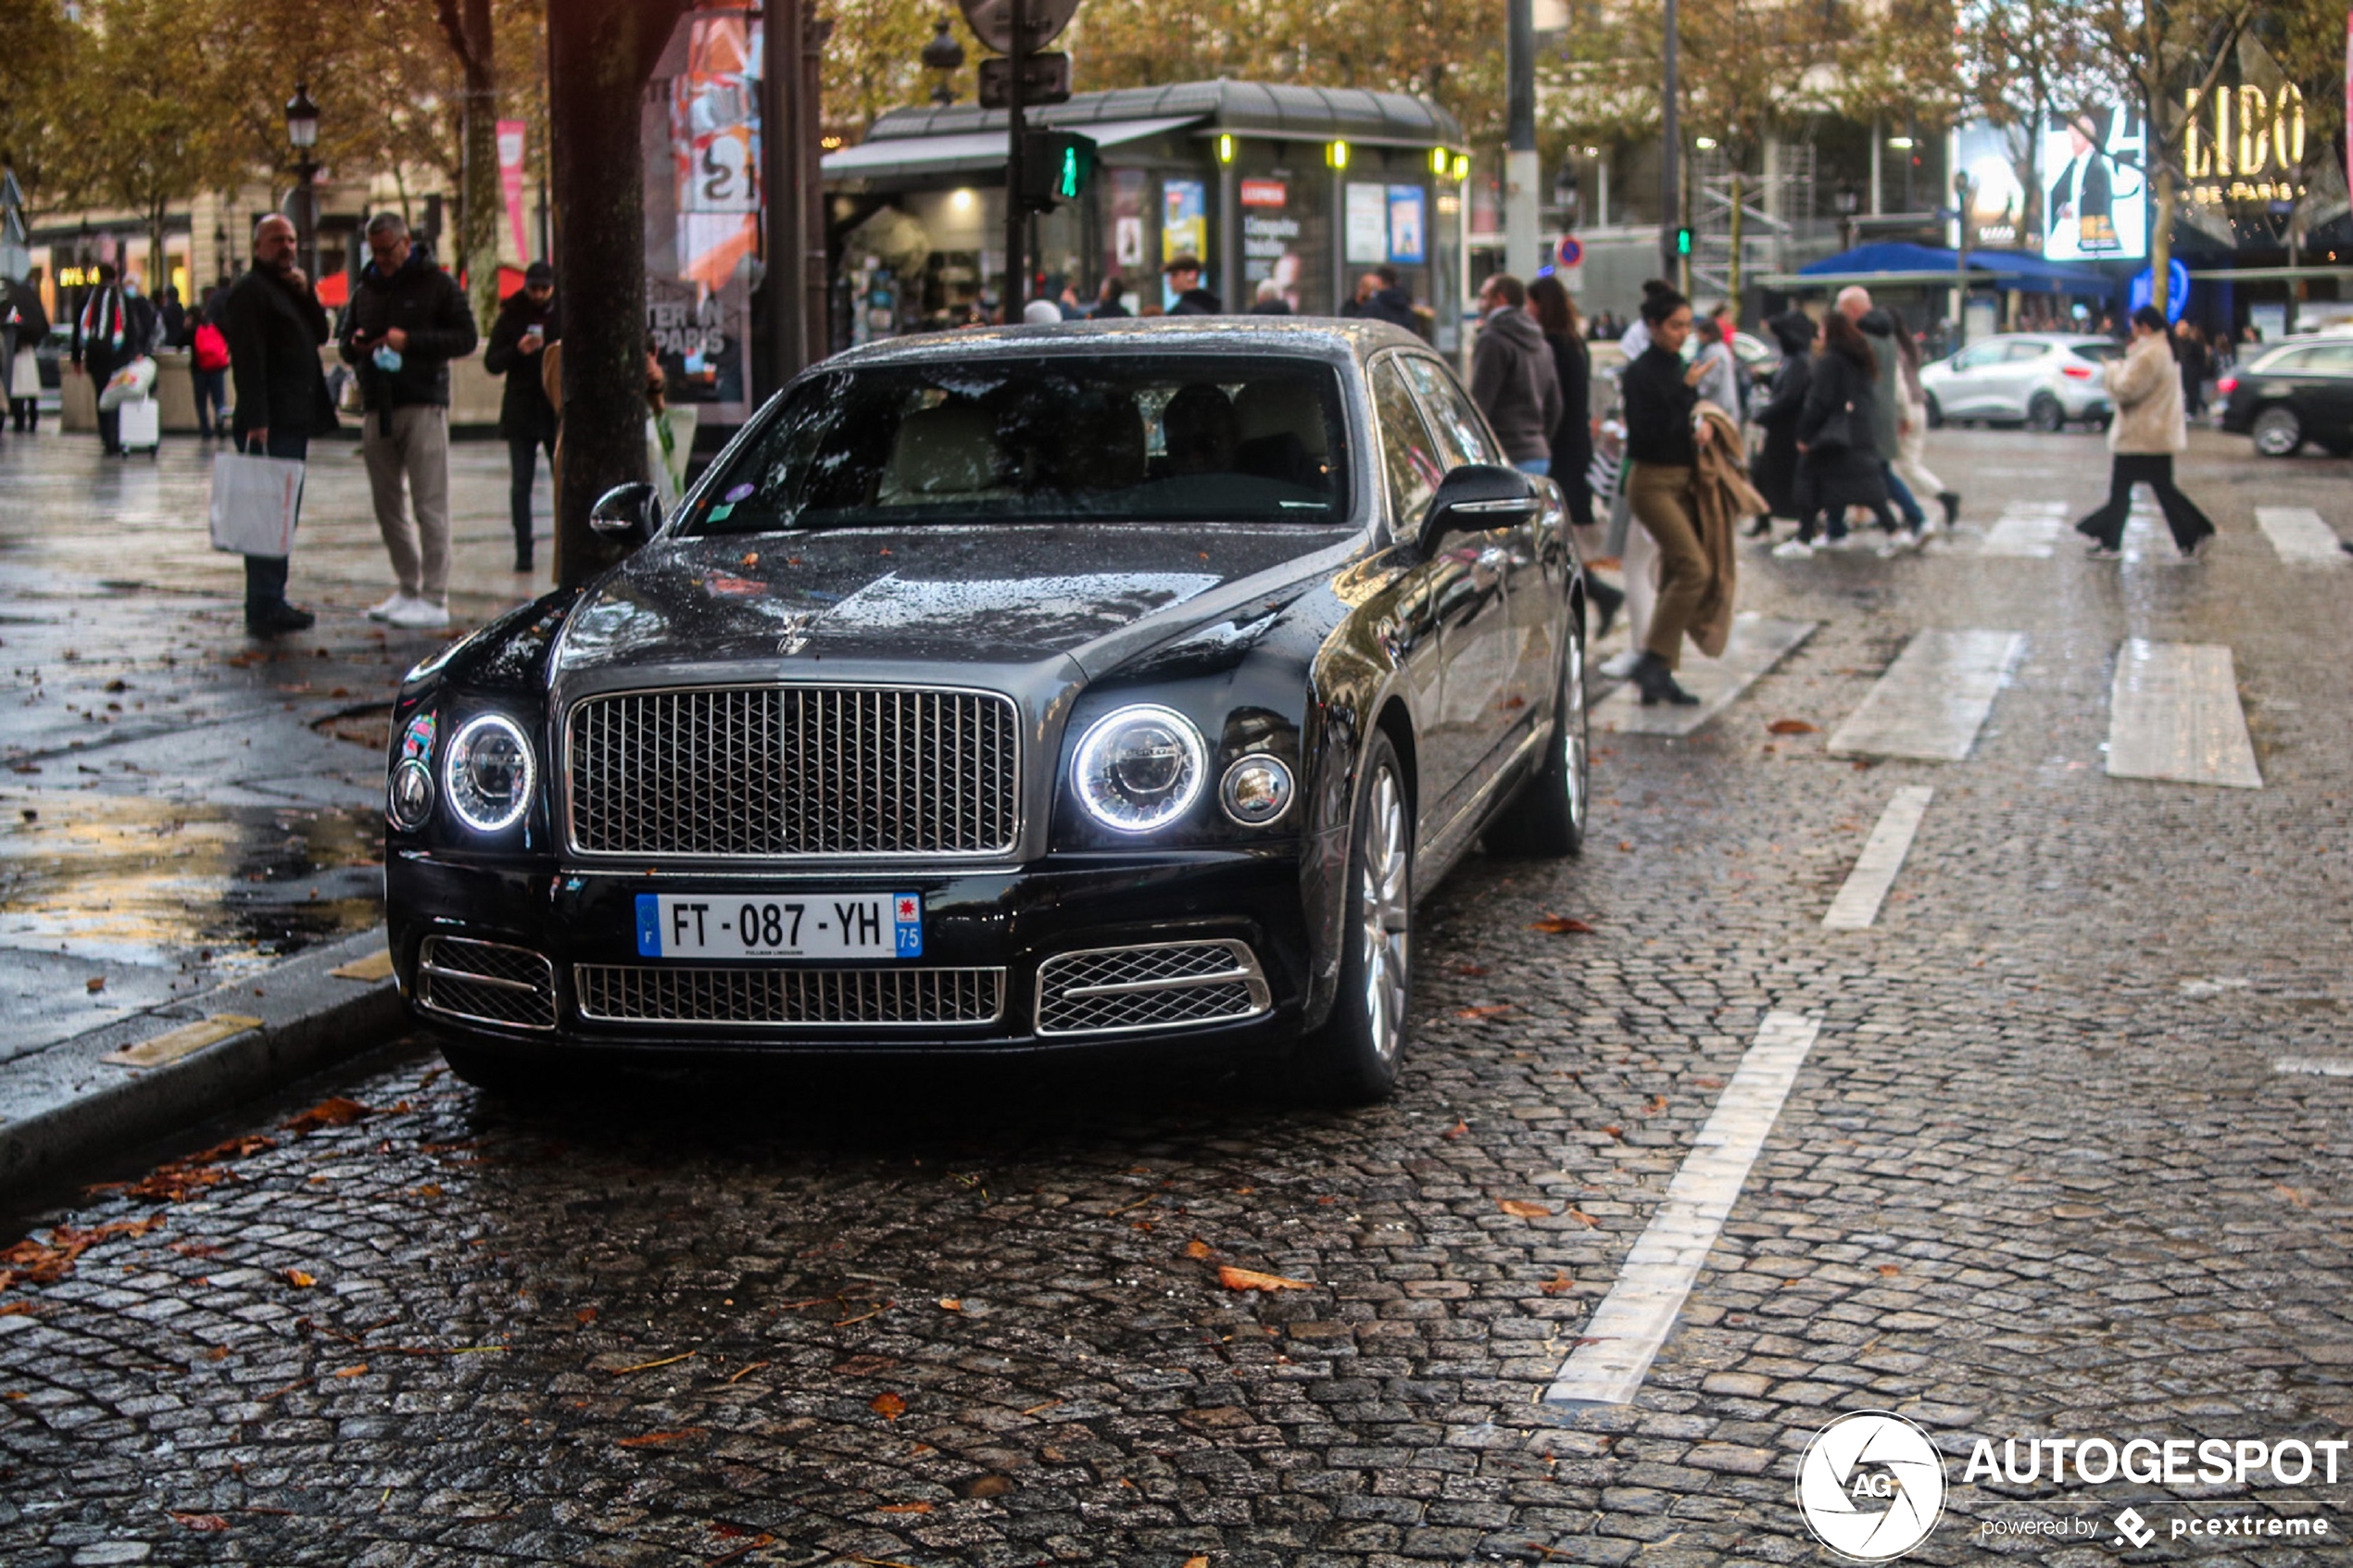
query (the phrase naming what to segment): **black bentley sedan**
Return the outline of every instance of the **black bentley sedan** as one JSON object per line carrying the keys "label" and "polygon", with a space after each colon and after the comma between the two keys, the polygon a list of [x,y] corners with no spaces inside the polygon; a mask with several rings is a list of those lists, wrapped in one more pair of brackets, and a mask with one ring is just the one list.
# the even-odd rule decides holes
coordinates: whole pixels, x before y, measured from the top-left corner
{"label": "black bentley sedan", "polygon": [[2353,336],[2333,335],[2297,340],[2266,351],[2217,385],[2223,406],[2221,424],[2227,432],[2250,434],[2255,452],[2267,457],[2290,457],[2309,442],[2316,442],[2335,457],[2353,452]]}
{"label": "black bentley sedan", "polygon": [[464,1077],[515,1089],[586,1058],[680,1060],[736,1053],[1036,1050],[1163,1040],[1281,1062],[1318,1098],[1373,1099],[1395,1084],[1411,990],[1415,904],[1469,847],[1556,856],[1579,849],[1588,804],[1581,581],[1555,485],[1516,473],[1445,362],[1389,325],[1243,318],[1070,324],[909,339],[834,358],[806,371],[747,425],[667,520],[639,485],[606,496],[598,526],[643,543],[606,576],[511,613],[410,672],[394,719],[385,862],[392,950],[405,994]]}

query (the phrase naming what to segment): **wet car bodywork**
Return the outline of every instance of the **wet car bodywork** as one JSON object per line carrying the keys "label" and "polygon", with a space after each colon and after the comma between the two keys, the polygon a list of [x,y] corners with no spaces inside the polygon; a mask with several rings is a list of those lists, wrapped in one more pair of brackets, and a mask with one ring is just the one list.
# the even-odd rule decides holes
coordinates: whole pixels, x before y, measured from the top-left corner
{"label": "wet car bodywork", "polygon": [[[512,612],[410,673],[394,716],[385,864],[392,952],[406,994],[467,1076],[512,1085],[563,1060],[896,1051],[1016,1052],[1151,1042],[1298,1060],[1317,1093],[1371,1098],[1393,1085],[1410,969],[1410,907],[1472,845],[1566,854],[1581,841],[1586,796],[1581,582],[1557,486],[1514,473],[1444,364],[1408,333],[1372,324],[1162,321],[968,333],[852,352],[807,373],[848,379],[904,366],[1045,369],[1149,353],[1308,369],[1337,385],[1332,515],[1299,523],[1124,523],[1096,518],[700,533],[792,388],[747,426],[668,523],[607,575]],[[855,894],[917,899],[913,957],[894,960],[688,962],[649,956],[648,909],[674,922],[687,895],[719,908]],[[953,851],[739,852],[743,820],[796,811],[883,825],[930,808],[874,786],[965,742],[986,746],[1005,791],[991,842]],[[691,844],[695,852],[648,852],[606,843],[590,770],[617,768],[603,714],[670,715],[626,735],[666,768],[698,746],[762,761],[700,778],[709,801],[673,787],[610,820]],[[1081,806],[1077,751],[1103,722],[1121,769],[1166,767],[1151,738],[1197,732],[1196,799],[1164,825],[1131,833]],[[532,753],[514,822],[484,833],[455,814],[451,749],[484,714],[512,724]],[[745,752],[741,714],[774,706],[823,737]],[[1246,762],[1250,781],[1290,784],[1236,801],[1227,784]],[[777,799],[771,762],[802,783]]]}

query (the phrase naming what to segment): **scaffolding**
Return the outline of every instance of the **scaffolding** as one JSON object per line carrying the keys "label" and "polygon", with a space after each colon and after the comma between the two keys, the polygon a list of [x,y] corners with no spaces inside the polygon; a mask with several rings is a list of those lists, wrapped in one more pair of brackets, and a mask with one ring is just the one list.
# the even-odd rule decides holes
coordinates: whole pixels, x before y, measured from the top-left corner
{"label": "scaffolding", "polygon": [[[1788,268],[1792,245],[1811,226],[1815,209],[1816,152],[1812,144],[1766,143],[1760,171],[1743,175],[1739,200],[1743,282]],[[1729,297],[1731,293],[1733,169],[1719,147],[1701,151],[1692,164],[1693,249],[1690,271],[1694,296]]]}

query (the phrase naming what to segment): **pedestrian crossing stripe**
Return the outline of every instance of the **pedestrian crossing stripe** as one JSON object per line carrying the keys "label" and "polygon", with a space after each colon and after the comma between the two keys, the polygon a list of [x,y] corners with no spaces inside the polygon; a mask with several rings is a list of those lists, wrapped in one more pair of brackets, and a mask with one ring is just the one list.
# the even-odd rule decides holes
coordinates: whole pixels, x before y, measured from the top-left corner
{"label": "pedestrian crossing stripe", "polygon": [[2254,789],[2263,786],[2238,696],[2232,651],[2228,646],[2160,642],[2134,638],[2120,646],[2111,687],[2109,739],[2106,771],[2109,776]]}
{"label": "pedestrian crossing stripe", "polygon": [[1966,760],[2001,688],[2026,646],[2023,633],[2005,631],[1929,629],[1917,633],[1853,713],[1833,733],[1828,744],[1829,754],[1909,758],[1929,760]]}
{"label": "pedestrian crossing stripe", "polygon": [[2341,567],[2352,559],[2341,546],[2337,535],[2312,508],[2259,507],[2254,509],[2257,521],[2280,559],[2287,564]]}

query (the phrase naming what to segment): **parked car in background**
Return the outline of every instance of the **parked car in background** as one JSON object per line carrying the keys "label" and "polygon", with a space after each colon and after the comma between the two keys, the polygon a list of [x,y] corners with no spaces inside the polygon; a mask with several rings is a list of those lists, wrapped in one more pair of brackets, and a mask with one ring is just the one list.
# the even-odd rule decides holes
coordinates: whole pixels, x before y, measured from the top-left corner
{"label": "parked car in background", "polygon": [[1989,337],[1921,369],[1930,425],[1967,421],[2020,422],[2038,431],[2056,432],[2074,421],[2103,429],[2113,415],[2113,405],[2100,379],[2103,365],[2122,356],[2121,346],[2107,337],[2071,334],[2016,333]]}
{"label": "parked car in background", "polygon": [[2266,457],[2288,457],[2310,441],[2341,457],[2353,452],[2353,337],[2333,333],[2267,349],[2217,383],[2216,395],[2222,402],[2221,425],[2225,431],[2250,435],[2255,451]]}

